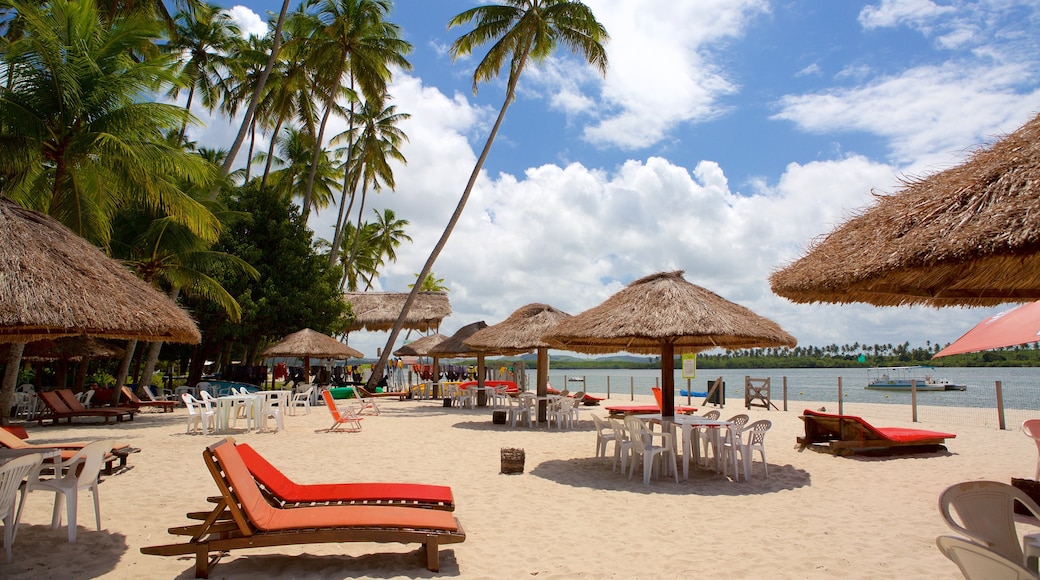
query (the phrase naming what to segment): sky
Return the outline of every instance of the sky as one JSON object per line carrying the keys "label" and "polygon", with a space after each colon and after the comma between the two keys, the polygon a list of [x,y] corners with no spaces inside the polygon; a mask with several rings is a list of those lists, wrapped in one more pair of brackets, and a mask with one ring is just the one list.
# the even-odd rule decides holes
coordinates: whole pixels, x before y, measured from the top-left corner
{"label": "sky", "polygon": [[[655,272],[684,270],[686,279],[777,322],[803,346],[837,344],[948,344],[988,315],[1009,308],[882,308],[865,305],[799,305],[771,293],[768,275],[804,254],[808,244],[872,203],[875,195],[897,192],[902,180],[924,176],[961,163],[976,149],[1012,132],[1040,111],[1040,3],[1035,0],[892,0],[825,2],[810,0],[584,0],[609,33],[607,74],[603,76],[562,47],[553,57],[526,70],[464,214],[432,271],[446,284],[453,314],[440,326],[446,336],[475,320],[495,324],[523,305],[541,301],[574,315],[597,305],[635,279]],[[451,17],[481,3],[474,0],[396,0],[391,18],[411,45],[411,70],[396,72],[390,90],[397,111],[411,116],[399,125],[409,139],[401,148],[408,164],[395,166],[396,190],[368,196],[365,220],[387,207],[409,222],[396,262],[386,265],[373,290],[406,293],[454,210],[504,98],[504,78],[473,88],[472,73],[480,55],[452,61],[448,46],[467,29],[447,29]],[[263,31],[268,13],[276,14],[281,4],[270,0],[218,0],[246,30]],[[207,122],[189,133],[210,147],[230,145],[238,122],[193,111]],[[347,341],[370,357],[386,344],[387,333],[352,332]],[[310,217],[315,236],[331,240],[337,210],[333,205]],[[346,128],[342,121],[332,121],[328,135]]]}

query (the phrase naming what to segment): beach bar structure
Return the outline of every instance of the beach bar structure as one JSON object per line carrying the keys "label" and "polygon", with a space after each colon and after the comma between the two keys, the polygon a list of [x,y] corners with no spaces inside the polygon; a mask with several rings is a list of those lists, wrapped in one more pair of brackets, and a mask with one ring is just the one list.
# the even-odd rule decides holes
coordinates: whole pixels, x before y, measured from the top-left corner
{"label": "beach bar structure", "polygon": [[[386,331],[391,329],[399,316],[409,293],[373,292],[344,292],[344,298],[351,307],[356,321],[347,328],[348,332],[360,330],[379,331]],[[431,330],[438,331],[442,320],[451,314],[451,307],[446,292],[420,292],[409,310],[403,328],[425,332]]]}

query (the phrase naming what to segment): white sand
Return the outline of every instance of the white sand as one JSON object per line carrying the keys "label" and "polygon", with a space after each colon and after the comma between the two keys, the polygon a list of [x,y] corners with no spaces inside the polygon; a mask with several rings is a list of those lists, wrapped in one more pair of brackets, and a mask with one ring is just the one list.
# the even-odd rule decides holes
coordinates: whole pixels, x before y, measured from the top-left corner
{"label": "white sand", "polygon": [[[445,409],[439,401],[382,401],[382,415],[366,417],[361,433],[323,433],[331,421],[323,406],[286,420],[286,431],[273,434],[236,432],[236,440],[250,443],[289,476],[302,483],[349,481],[399,481],[451,485],[457,504],[456,514],[468,536],[464,543],[441,547],[440,574],[427,571],[418,545],[376,544],[307,545],[238,551],[224,557],[211,571],[211,578],[377,578],[446,577],[481,578],[680,578],[709,574],[732,578],[960,578],[957,568],[934,547],[935,536],[950,533],[937,511],[937,496],[946,486],[964,480],[1031,477],[1036,466],[1037,447],[1019,431],[878,421],[881,426],[914,426],[958,433],[948,444],[949,453],[878,459],[848,458],[794,450],[795,437],[803,430],[796,406],[789,412],[750,410],[751,419],[768,418],[775,424],[767,436],[768,480],[757,463],[751,482],[735,482],[709,471],[692,469],[689,483],[655,478],[649,486],[611,471],[610,463],[594,459],[594,431],[588,413],[606,414],[602,408],[583,407],[582,428],[566,432],[492,425],[490,410]],[[187,524],[186,512],[211,509],[205,498],[217,492],[201,458],[203,448],[219,436],[185,435],[186,410],[171,414],[145,413],[132,422],[108,427],[83,420],[70,427],[29,427],[32,443],[105,438],[127,439],[143,451],[130,457],[129,469],[103,479],[101,486],[102,531],[95,531],[90,496],[80,493],[78,543],[67,544],[67,530],[48,528],[54,496],[41,492],[30,493],[14,548],[14,563],[0,565],[0,578],[192,578],[194,558],[141,555],[142,546],[184,541],[165,532],[169,527]],[[519,475],[500,475],[500,448],[519,447],[526,449],[526,471]],[[723,411],[723,418],[746,411],[734,400]]]}

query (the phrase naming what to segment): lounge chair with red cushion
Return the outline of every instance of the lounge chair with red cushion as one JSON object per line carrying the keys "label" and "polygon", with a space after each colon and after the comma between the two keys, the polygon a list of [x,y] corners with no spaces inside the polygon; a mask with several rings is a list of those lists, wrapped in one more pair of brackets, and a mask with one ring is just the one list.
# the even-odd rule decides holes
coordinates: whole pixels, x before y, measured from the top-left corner
{"label": "lounge chair with red cushion", "polygon": [[913,450],[935,450],[942,449],[946,439],[955,438],[956,434],[910,428],[890,427],[881,428],[875,427],[860,417],[849,415],[828,414],[807,409],[803,411],[802,419],[805,427],[805,436],[796,439],[801,449],[811,447],[837,454],[845,454],[869,451],[876,451],[894,448],[913,448]]}
{"label": "lounge chair with red cushion", "polygon": [[73,418],[84,417],[99,417],[104,418],[106,425],[113,418],[121,422],[126,414],[123,410],[111,408],[84,409],[79,411],[72,410],[55,391],[42,391],[37,394],[46,407],[48,411],[40,414],[37,419],[39,425],[43,425],[46,420],[51,420],[53,425],[57,425],[61,419],[66,419],[70,424]]}
{"label": "lounge chair with red cushion", "polygon": [[320,504],[361,504],[400,505],[438,509],[452,511],[454,507],[452,489],[447,486],[404,483],[364,483],[298,484],[286,476],[248,444],[241,443],[236,446],[251,474],[267,493],[268,497],[281,507],[297,507]]}
{"label": "lounge chair with red cushion", "polygon": [[229,438],[208,447],[204,452],[206,465],[221,493],[216,506],[201,523],[169,529],[171,534],[191,536],[188,542],[140,548],[143,554],[170,556],[194,554],[196,558],[195,577],[208,577],[210,566],[225,553],[237,549],[322,543],[367,542],[388,543],[418,543],[423,544],[427,568],[435,572],[439,570],[439,545],[464,542],[465,534],[457,519],[449,511],[387,505],[341,505],[288,508],[275,507],[267,500],[251,474],[233,440]]}
{"label": "lounge chair with red cushion", "polygon": [[[76,442],[64,442],[52,444],[38,444],[26,442],[28,435],[21,426],[2,426],[0,430],[0,446],[10,449],[41,450],[60,450],[60,461],[65,461],[72,457],[78,451],[90,443],[92,441]],[[119,462],[118,467],[125,467],[129,453],[139,452],[140,449],[132,447],[124,442],[113,442],[111,450],[104,456],[104,466],[103,470],[106,475],[112,475],[115,462]],[[44,467],[49,462],[53,460],[44,461]]]}

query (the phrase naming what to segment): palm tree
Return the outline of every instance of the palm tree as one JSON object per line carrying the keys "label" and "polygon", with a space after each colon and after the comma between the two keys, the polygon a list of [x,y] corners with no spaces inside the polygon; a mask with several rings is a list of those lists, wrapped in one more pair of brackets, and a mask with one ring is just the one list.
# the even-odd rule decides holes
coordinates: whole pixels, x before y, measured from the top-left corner
{"label": "palm tree", "polygon": [[[188,91],[185,109],[190,111],[197,90],[203,106],[212,111],[220,104],[224,96],[231,92],[227,82],[231,70],[236,67],[237,58],[231,58],[232,54],[237,54],[244,45],[239,27],[235,24],[230,15],[220,7],[207,3],[200,2],[191,4],[175,16],[174,32],[167,46],[170,51],[187,56],[180,71],[180,83],[169,91],[171,96],[176,96],[184,86]],[[183,143],[187,120],[180,129],[179,141]]]}
{"label": "palm tree", "polygon": [[[363,215],[367,193],[370,186],[378,193],[384,184],[392,190],[395,186],[393,172],[389,163],[393,159],[405,165],[406,161],[398,146],[408,138],[397,126],[399,121],[410,118],[409,114],[397,113],[394,105],[383,107],[375,106],[370,102],[364,102],[357,114],[359,130],[357,138],[348,146],[354,153],[348,155],[347,168],[344,172],[345,176],[353,176],[353,182],[350,186],[351,198],[349,206],[353,205],[354,197],[353,193],[360,183],[361,195],[358,213],[359,217]],[[344,200],[348,192],[344,191],[340,202],[340,213],[333,241],[330,263],[335,263],[335,253],[341,239],[344,216]]]}
{"label": "palm tree", "polygon": [[[610,37],[587,6],[577,0],[506,0],[502,5],[482,5],[460,13],[449,22],[449,28],[474,23],[474,28],[454,41],[450,49],[454,59],[467,55],[483,44],[492,43],[490,50],[476,67],[473,77],[474,94],[480,82],[487,82],[498,76],[503,64],[510,63],[503,104],[454,212],[418,276],[425,279],[450,236],[462,213],[515,93],[516,86],[529,59],[541,61],[549,57],[561,43],[606,74],[607,56],[603,43]],[[374,369],[373,376],[380,375],[419,289],[413,287],[388,337],[386,346]]]}
{"label": "palm tree", "polygon": [[115,19],[108,28],[102,26],[94,1],[55,0],[44,5],[32,1],[8,0],[25,35],[7,45],[4,56],[11,83],[0,89],[0,192],[22,205],[51,215],[88,240],[107,248],[110,237],[112,219],[120,207],[141,205],[171,216],[196,233],[215,227],[216,219],[207,208],[183,192],[182,184],[202,184],[212,179],[215,169],[204,160],[164,141],[164,132],[173,132],[192,116],[184,109],[168,104],[142,101],[141,97],[174,82],[173,55],[153,55],[140,60],[130,55],[143,55],[162,30],[157,20],[132,12]]}
{"label": "palm tree", "polygon": [[[444,286],[444,278],[437,278],[431,270],[423,280],[422,284],[419,287],[418,291],[423,292],[444,292],[448,291],[448,287]],[[415,283],[407,285],[410,289],[415,287]],[[419,275],[417,272],[415,276],[418,281]]]}
{"label": "palm tree", "polygon": [[311,195],[319,153],[328,119],[336,107],[336,100],[343,94],[343,78],[348,74],[366,100],[381,102],[386,93],[386,86],[391,77],[391,66],[410,71],[411,65],[404,57],[411,49],[411,45],[400,38],[399,27],[385,20],[393,8],[391,0],[317,0],[308,4],[317,7],[315,17],[322,25],[311,39],[312,69],[317,73],[315,93],[324,102],[324,111],[317,134],[313,165],[308,181],[303,210],[304,220],[309,215]]}
{"label": "palm tree", "polygon": [[[304,185],[311,164],[314,141],[311,135],[294,127],[290,127],[283,131],[283,135],[275,140],[280,156],[276,156],[273,161],[282,168],[271,173],[272,187],[289,200],[296,195],[302,195]],[[329,158],[329,152],[322,150],[319,159],[317,184],[312,193],[315,198],[313,202],[314,206],[320,208],[327,207],[334,197],[334,189],[337,185],[334,159]]]}

